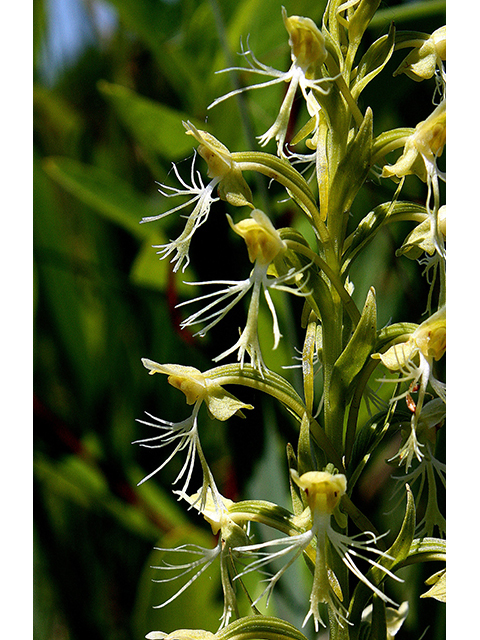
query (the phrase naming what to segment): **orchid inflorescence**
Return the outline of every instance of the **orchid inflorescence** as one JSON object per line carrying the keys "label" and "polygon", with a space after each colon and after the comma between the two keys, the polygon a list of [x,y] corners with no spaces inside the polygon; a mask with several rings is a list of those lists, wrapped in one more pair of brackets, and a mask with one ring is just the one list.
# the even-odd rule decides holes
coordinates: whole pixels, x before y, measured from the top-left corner
{"label": "orchid inflorescence", "polygon": [[[254,623],[271,637],[304,639],[303,634],[282,619],[261,614],[257,608],[274,597],[275,587],[294,563],[303,558],[312,575],[303,625],[328,626],[333,639],[359,638],[357,628],[383,629],[379,637],[394,637],[409,612],[408,602],[398,603],[399,594],[408,595],[398,571],[402,566],[430,558],[418,551],[424,542],[436,560],[445,555],[445,521],[437,496],[437,480],[445,486],[445,464],[436,458],[437,435],[445,420],[446,386],[436,368],[446,351],[446,211],[439,184],[447,178],[438,165],[446,141],[446,35],[444,26],[431,34],[397,32],[394,24],[357,59],[363,36],[380,2],[374,0],[329,1],[320,27],[307,17],[282,15],[290,46],[291,66],[285,73],[262,63],[249,48],[240,54],[249,66],[224,69],[272,79],[234,90],[213,101],[211,108],[250,89],[266,89],[281,82],[288,85],[275,122],[258,140],[263,147],[276,140],[276,155],[262,151],[231,151],[211,134],[185,121],[186,132],[197,142],[188,183],[174,164],[173,172],[181,187],[159,185],[164,198],[187,198],[166,212],[141,221],[151,223],[190,210],[183,232],[169,243],[156,247],[161,258],[170,257],[174,273],[190,265],[190,246],[199,227],[208,223],[213,203],[225,202],[229,228],[245,242],[251,272],[242,280],[222,278],[185,283],[205,291],[177,307],[198,306],[180,322],[180,329],[197,328],[193,338],[202,338],[248,300],[245,325],[231,347],[214,357],[215,364],[236,354],[236,360],[203,372],[193,366],[142,361],[150,374],[164,373],[173,387],[183,392],[192,412],[189,418],[174,423],[147,413],[148,420],[138,420],[159,433],[136,441],[143,447],[169,451],[140,484],[166,468],[177,455],[186,458],[174,481],[176,497],[205,518],[218,540],[212,549],[186,543],[170,550],[160,546],[159,583],[180,582],[178,591],[158,606],[162,608],[178,598],[210,567],[219,564],[224,606],[218,631],[179,630],[174,633],[151,632],[148,638],[220,638],[248,636]],[[270,395],[288,410],[299,426],[298,448],[288,445],[288,459],[292,509],[261,500],[232,501],[221,494],[201,444],[201,433],[211,425],[242,417],[254,407],[231,394],[228,385],[245,386]],[[414,224],[396,255],[416,260],[434,272],[426,305],[428,316],[422,323],[398,322],[377,329],[377,301],[372,287],[360,309],[349,267],[381,230],[400,221]],[[435,106],[414,128],[400,128],[373,135],[373,109],[360,110],[359,99],[364,87],[383,71],[397,49],[410,50],[395,72],[417,81],[433,82]],[[353,501],[353,489],[376,448],[390,441],[388,463],[399,471],[395,495],[407,498],[402,524],[380,533]],[[296,350],[304,389],[298,390],[282,375],[270,369],[259,321],[260,306],[265,303],[272,317],[274,350],[282,340],[282,329],[271,292],[275,291],[303,300],[302,329],[306,330],[303,348]],[[279,184],[313,229],[314,244],[296,228],[281,227],[259,207],[245,176],[254,171]],[[374,207],[352,230],[349,226],[354,199],[369,176],[398,184],[390,200]],[[427,184],[424,204],[401,199],[407,175]],[[304,101],[309,120],[290,140],[291,111],[297,94]],[[250,531],[253,522],[277,531],[277,537],[257,542]],[[246,582],[257,574],[261,589],[250,597]],[[191,487],[197,463],[203,472],[201,488]],[[208,183],[197,168],[197,153],[207,165]],[[316,166],[308,182],[298,165]],[[242,614],[241,594],[245,592],[250,615]],[[243,218],[235,222],[232,208],[247,210]],[[417,523],[416,510],[420,506],[424,513]]]}

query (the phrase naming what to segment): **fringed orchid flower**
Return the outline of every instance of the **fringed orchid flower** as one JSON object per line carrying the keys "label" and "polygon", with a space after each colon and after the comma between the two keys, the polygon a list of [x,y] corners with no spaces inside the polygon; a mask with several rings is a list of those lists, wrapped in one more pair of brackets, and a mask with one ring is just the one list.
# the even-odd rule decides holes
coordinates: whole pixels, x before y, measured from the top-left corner
{"label": "fringed orchid flower", "polygon": [[209,413],[213,417],[223,422],[235,414],[243,416],[242,409],[250,409],[254,407],[240,401],[207,376],[194,367],[168,364],[162,365],[144,358],[142,362],[152,375],[156,373],[162,373],[167,375],[169,384],[185,393],[187,405],[193,405],[193,411],[190,417],[180,423],[173,423],[147,414],[154,422],[139,421],[140,423],[160,430],[161,434],[153,437],[135,441],[140,445],[149,448],[163,448],[173,444],[174,450],[156,469],[141,480],[140,484],[148,480],[166,466],[176,454],[186,449],[187,453],[186,460],[173,484],[183,479],[182,493],[186,493],[192,477],[196,456],[199,459],[203,473],[203,485],[198,498],[201,509],[205,504],[208,489],[215,493],[216,489],[214,480],[202,450],[198,432],[198,415],[201,405],[205,404]]}
{"label": "fringed orchid flower", "polygon": [[282,13],[285,26],[288,33],[292,64],[287,73],[277,70],[260,62],[251,51],[242,52],[251,67],[231,67],[220,72],[233,71],[249,72],[274,78],[268,81],[232,91],[214,101],[209,108],[211,108],[230,97],[248,90],[267,87],[283,82],[288,82],[289,86],[274,124],[258,139],[263,147],[272,139],[276,139],[278,155],[284,156],[284,147],[290,115],[297,89],[301,91],[302,95],[306,102],[310,115],[314,116],[320,108],[314,96],[314,92],[325,94],[329,92],[328,84],[333,78],[321,77],[320,70],[328,55],[322,33],[310,18],[295,16],[288,16],[284,7]]}
{"label": "fringed orchid flower", "polygon": [[[252,562],[238,577],[264,566],[293,552],[293,554],[284,566],[269,579],[267,586],[256,602],[266,594],[270,595],[275,584],[298,557],[312,545],[315,549],[314,571],[309,610],[304,620],[304,626],[311,617],[318,632],[319,624],[325,626],[319,611],[320,604],[329,604],[339,625],[348,624],[347,611],[342,604],[343,597],[339,583],[331,566],[331,554],[337,554],[348,569],[385,602],[396,604],[388,597],[362,573],[354,559],[359,558],[380,569],[398,581],[397,577],[365,553],[388,557],[385,553],[375,548],[376,536],[372,533],[365,533],[365,540],[360,540],[358,536],[349,537],[336,531],[331,525],[331,518],[346,490],[346,477],[342,474],[333,474],[327,471],[311,471],[299,476],[296,471],[291,470],[292,479],[304,491],[308,507],[303,515],[307,524],[305,532],[300,534],[256,544],[237,548],[236,552],[260,554],[260,558]],[[270,552],[265,551],[273,547],[280,547],[279,551]]]}
{"label": "fringed orchid flower", "polygon": [[[238,360],[243,365],[246,352],[249,355],[252,363],[262,374],[265,367],[262,355],[257,331],[260,296],[262,289],[273,320],[274,349],[278,346],[281,335],[274,305],[269,290],[274,289],[285,291],[298,295],[305,295],[300,289],[287,286],[289,282],[296,282],[298,278],[303,279],[299,286],[304,287],[307,279],[302,277],[301,271],[290,270],[286,275],[279,277],[268,277],[269,266],[287,247],[268,217],[259,208],[251,212],[251,217],[236,224],[228,217],[233,230],[243,238],[247,246],[250,262],[254,263],[254,267],[249,277],[242,281],[214,280],[190,284],[203,285],[217,284],[227,286],[219,291],[203,295],[183,303],[178,306],[207,300],[211,300],[204,308],[194,313],[182,322],[182,328],[202,322],[209,323],[194,335],[203,336],[213,327],[252,289],[246,325],[237,342],[230,348],[215,358],[214,361],[218,361],[238,350]],[[219,307],[224,301],[229,301],[225,306]]]}
{"label": "fringed orchid flower", "polygon": [[235,206],[247,205],[253,208],[251,203],[252,195],[239,167],[232,158],[228,149],[208,132],[198,130],[191,122],[183,123],[187,134],[192,136],[200,143],[197,150],[200,156],[208,163],[208,175],[211,179],[206,187],[199,172],[195,170],[195,154],[191,166],[191,185],[187,184],[180,175],[177,166],[173,165],[175,175],[183,189],[161,184],[159,191],[164,197],[190,196],[187,201],[159,215],[143,218],[141,222],[151,222],[163,218],[195,204],[193,211],[189,214],[183,231],[178,238],[164,245],[157,245],[158,253],[162,260],[175,252],[171,262],[175,264],[173,271],[178,271],[181,266],[184,272],[190,261],[189,252],[191,240],[196,231],[208,218],[211,206],[217,199],[213,195],[216,186],[220,198],[229,202]]}
{"label": "fringed orchid flower", "polygon": [[[385,367],[391,371],[401,373],[400,381],[410,383],[406,391],[392,398],[392,402],[406,397],[408,404],[412,411],[411,430],[407,440],[398,453],[393,459],[399,459],[399,464],[405,464],[408,471],[414,457],[421,461],[423,454],[421,450],[423,446],[417,439],[417,427],[419,418],[421,414],[428,383],[444,402],[446,398],[446,385],[435,377],[432,370],[434,362],[442,358],[446,349],[446,310],[444,306],[420,325],[416,329],[405,342],[395,344],[384,353],[374,354],[373,358],[380,359]],[[417,402],[413,402],[411,393],[418,391]],[[385,379],[382,381],[399,382]]]}

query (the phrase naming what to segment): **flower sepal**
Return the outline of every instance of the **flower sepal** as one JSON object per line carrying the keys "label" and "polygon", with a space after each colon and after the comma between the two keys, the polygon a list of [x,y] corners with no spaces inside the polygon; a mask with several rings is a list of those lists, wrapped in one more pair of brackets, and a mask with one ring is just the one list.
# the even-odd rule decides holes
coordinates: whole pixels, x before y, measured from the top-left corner
{"label": "flower sepal", "polygon": [[253,208],[253,196],[251,190],[243,176],[242,172],[227,147],[218,140],[211,134],[203,130],[199,130],[190,122],[183,122],[187,135],[191,135],[200,143],[197,149],[198,153],[206,162],[208,166],[207,176],[218,181],[217,193],[221,199],[234,206],[248,206]]}
{"label": "flower sepal", "polygon": [[417,44],[394,72],[393,77],[403,73],[416,82],[432,78],[438,68],[442,69],[442,61],[446,61],[446,26],[442,26],[435,31],[429,36],[425,34],[419,33],[406,32],[403,38]]}
{"label": "flower sepal", "polygon": [[149,371],[150,375],[161,373],[168,375],[168,382],[174,387],[182,391],[186,396],[187,404],[191,405],[199,400],[203,400],[211,417],[224,422],[234,415],[244,418],[243,409],[253,409],[252,405],[242,402],[209,377],[206,373],[204,374],[194,367],[171,364],[162,365],[148,359],[142,359],[143,364]]}

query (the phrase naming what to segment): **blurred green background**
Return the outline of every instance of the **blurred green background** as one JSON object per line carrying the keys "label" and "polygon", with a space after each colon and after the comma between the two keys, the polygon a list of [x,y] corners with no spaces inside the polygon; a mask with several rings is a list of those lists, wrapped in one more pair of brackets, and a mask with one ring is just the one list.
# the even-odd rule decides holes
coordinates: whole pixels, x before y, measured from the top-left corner
{"label": "blurred green background", "polygon": [[[172,161],[188,179],[192,154],[192,139],[184,134],[182,119],[213,132],[232,152],[257,147],[254,138],[271,126],[285,89],[278,86],[227,101],[207,112],[207,105],[237,84],[252,82],[248,75],[214,74],[218,70],[239,63],[240,40],[247,41],[261,62],[286,71],[291,61],[280,9],[321,20],[324,3],[307,0],[206,0],[111,0],[34,0],[34,640],[134,640],[157,628],[167,632],[179,627],[202,627],[215,631],[222,608],[217,572],[211,572],[166,609],[152,609],[172,593],[170,586],[151,582],[157,575],[149,566],[162,560],[154,545],[169,547],[188,541],[212,547],[216,542],[202,520],[174,500],[170,488],[183,460],[174,460],[162,473],[137,489],[136,482],[161,463],[160,454],[130,444],[153,433],[137,422],[146,412],[176,422],[190,415],[183,397],[160,377],[148,377],[140,358],[210,368],[211,358],[232,344],[242,321],[240,308],[228,315],[220,330],[201,341],[178,329],[179,314],[174,305],[187,296],[184,281],[218,278],[239,279],[247,277],[250,268],[242,240],[232,237],[221,201],[213,206],[209,222],[196,234],[191,247],[192,266],[183,274],[172,275],[168,262],[160,262],[152,247],[178,235],[183,221],[177,216],[140,226],[140,218],[166,211],[178,202],[161,197],[156,182],[175,185]],[[233,499],[246,496],[277,500],[287,507],[285,443],[295,439],[295,427],[282,410],[243,388],[239,397],[256,405],[248,420],[216,423],[203,416],[201,427],[202,443],[222,493]],[[418,321],[425,308],[426,285],[416,264],[393,255],[407,232],[404,227],[381,235],[352,275],[360,305],[370,285],[376,285],[381,325],[398,319]],[[392,79],[392,73],[402,58],[400,51],[362,97],[362,109],[372,105],[377,132],[396,126],[413,126],[431,111],[432,86],[419,85],[404,77]],[[444,23],[444,2],[431,1],[423,3],[389,3],[382,7],[366,37],[367,44],[386,31],[393,17],[398,27],[430,32]],[[293,362],[293,346],[301,346],[297,331],[301,302],[278,299],[284,342],[266,364],[279,370],[280,363]],[[257,200],[281,224],[304,224],[271,186],[250,177]],[[301,625],[308,586],[297,585],[298,576],[286,581],[284,601],[281,587],[275,610]],[[393,185],[369,181],[352,214],[352,225],[375,205],[391,197]],[[410,633],[434,624],[428,634],[440,632],[443,622],[414,617]],[[377,519],[384,509],[380,499],[365,492],[364,503]],[[413,181],[407,184],[411,197],[424,198],[422,188]],[[266,352],[272,341],[267,315],[263,333]],[[298,386],[298,371],[286,370],[282,373]],[[422,592],[421,571],[415,587]]]}

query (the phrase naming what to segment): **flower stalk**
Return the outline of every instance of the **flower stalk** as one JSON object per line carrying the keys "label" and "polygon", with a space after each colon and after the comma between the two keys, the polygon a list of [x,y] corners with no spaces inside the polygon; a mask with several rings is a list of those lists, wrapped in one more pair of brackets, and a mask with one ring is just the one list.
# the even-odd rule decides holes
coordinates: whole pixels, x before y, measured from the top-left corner
{"label": "flower stalk", "polygon": [[[218,560],[224,607],[217,633],[180,629],[175,637],[194,640],[251,638],[254,629],[263,629],[258,637],[304,639],[302,632],[258,610],[264,595],[269,602],[288,569],[303,559],[311,573],[303,627],[328,626],[330,640],[356,640],[361,637],[394,637],[409,613],[409,604],[395,605],[391,589],[392,580],[403,590],[397,568],[425,559],[412,542],[415,528],[419,536],[445,535],[445,519],[439,506],[439,489],[445,486],[445,464],[435,458],[437,432],[443,426],[447,387],[436,370],[446,351],[446,214],[439,183],[447,178],[437,164],[446,143],[446,111],[445,28],[437,29],[433,34],[403,33],[393,24],[374,42],[366,45],[363,38],[381,1],[377,0],[330,0],[320,26],[307,17],[282,13],[292,63],[286,72],[262,63],[249,48],[241,54],[247,66],[224,69],[263,79],[255,85],[238,87],[213,101],[210,109],[237,95],[286,83],[286,89],[272,125],[257,138],[261,147],[274,146],[273,152],[255,150],[231,151],[213,135],[185,121],[186,134],[197,144],[188,182],[173,168],[181,188],[160,185],[163,197],[185,197],[185,202],[142,222],[151,222],[190,209],[184,229],[178,238],[159,248],[162,259],[172,255],[173,272],[189,265],[189,247],[197,228],[208,223],[214,229],[209,213],[214,202],[223,206],[232,233],[243,238],[245,274],[241,280],[228,279],[227,266],[219,264],[216,278],[188,284],[202,287],[201,295],[178,303],[181,311],[191,304],[199,306],[180,322],[183,329],[200,325],[193,339],[213,335],[228,314],[240,313],[240,302],[249,306],[230,347],[213,358],[214,362],[234,359],[203,372],[195,367],[142,360],[150,374],[167,374],[169,384],[183,393],[192,416],[176,424],[156,417],[140,423],[158,429],[161,435],[136,440],[143,447],[172,450],[143,481],[149,480],[179,454],[187,457],[174,483],[183,482],[176,495],[203,516],[219,540],[211,550],[187,544],[172,550],[180,562],[163,565],[163,582],[184,579],[177,593],[160,606],[172,602]],[[201,444],[203,406],[214,423],[232,421],[232,430],[252,407],[226,390],[229,385],[254,389],[258,398],[265,393],[293,416],[299,441],[287,443],[291,508],[262,499],[233,501],[221,495]],[[369,286],[367,295],[355,292],[353,263],[386,227],[400,223],[412,225],[394,258],[418,261],[429,281],[428,316],[422,323],[396,322],[379,328],[377,305],[382,305],[385,292]],[[393,75],[435,84],[433,111],[414,127],[401,126],[374,135],[374,109],[359,100],[365,87],[384,71],[396,50],[411,49]],[[351,493],[364,474],[372,473],[368,463],[386,442],[398,444],[389,459],[390,466],[404,468],[397,485],[408,490],[404,519],[392,545],[387,527],[366,517]],[[258,196],[249,185],[251,173],[268,177],[302,216],[291,215],[291,226],[282,226],[281,207],[272,202],[268,215],[257,204]],[[372,191],[380,179],[398,184],[390,201],[377,204],[355,225],[358,195],[368,181]],[[269,369],[266,348],[276,349],[286,341],[299,364],[285,363],[285,369],[301,367],[298,388],[283,375]],[[301,348],[289,343],[291,337],[272,291],[304,304],[298,324]],[[426,185],[426,200],[421,204],[399,199],[407,179],[418,179]],[[263,304],[271,314],[272,343],[266,346],[259,319]],[[291,137],[292,113],[298,99],[308,120]],[[273,572],[252,596],[246,584],[273,564]],[[194,495],[188,493],[197,461],[202,469],[202,485]],[[270,530],[274,536],[260,542],[251,534],[250,525]],[[194,165],[197,153],[206,165],[207,183]],[[244,590],[251,615],[243,617],[240,595]],[[423,518],[416,524],[415,498],[424,505]],[[150,638],[169,638],[171,634],[152,632]],[[386,377],[377,378],[382,366]]]}

